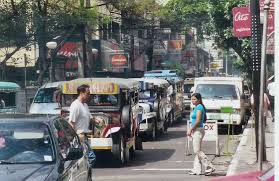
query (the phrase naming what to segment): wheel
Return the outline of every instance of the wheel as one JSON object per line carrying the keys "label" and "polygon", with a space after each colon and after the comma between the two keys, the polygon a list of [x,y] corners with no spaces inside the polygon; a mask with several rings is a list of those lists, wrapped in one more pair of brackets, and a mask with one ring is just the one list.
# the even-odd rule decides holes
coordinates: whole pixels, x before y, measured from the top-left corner
{"label": "wheel", "polygon": [[142,142],[142,138],[137,134],[135,136],[135,150],[143,150]]}
{"label": "wheel", "polygon": [[155,119],[153,122],[152,132],[151,133],[151,137],[152,141],[155,141],[156,140],[157,132],[157,125]]}
{"label": "wheel", "polygon": [[169,115],[169,124],[168,122],[169,126],[173,125],[174,121],[174,115],[172,111]]}
{"label": "wheel", "polygon": [[87,181],[92,181],[92,171],[90,167],[89,168],[87,177]]}
{"label": "wheel", "polygon": [[116,160],[117,167],[118,166],[122,166],[126,162],[125,157],[125,143],[123,135],[121,133],[120,133],[113,134],[113,138],[112,136],[113,141],[112,152],[113,155]]}

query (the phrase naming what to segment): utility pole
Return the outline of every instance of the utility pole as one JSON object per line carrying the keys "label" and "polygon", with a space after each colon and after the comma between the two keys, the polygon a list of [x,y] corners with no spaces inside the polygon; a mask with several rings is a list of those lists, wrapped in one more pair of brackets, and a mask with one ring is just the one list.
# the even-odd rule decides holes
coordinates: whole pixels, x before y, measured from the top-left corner
{"label": "utility pole", "polygon": [[260,16],[259,1],[257,0],[250,0],[250,10],[252,18],[252,36],[251,34],[252,42],[252,60],[253,64],[252,71],[253,92],[254,102],[254,111],[253,109],[255,116],[255,129],[256,147],[257,159],[258,161],[259,147],[258,149],[259,143],[259,133],[258,135],[259,125],[259,99],[260,81],[259,83],[260,77],[260,72],[261,66],[260,62],[261,52],[261,39],[260,20]]}
{"label": "utility pole", "polygon": [[24,57],[24,86],[25,84],[24,88],[25,102],[25,111],[27,114],[27,56],[25,52]]}
{"label": "utility pole", "polygon": [[264,5],[264,19],[263,26],[262,45],[261,64],[261,70],[260,93],[260,97],[259,116],[259,152],[258,159],[259,163],[258,167],[260,171],[262,171],[262,167],[263,161],[267,160],[266,159],[265,144],[265,134],[264,130],[265,126],[266,119],[265,121],[263,106],[264,108],[264,95],[266,75],[266,52],[267,36],[267,32],[268,14],[270,7],[270,0],[265,0]]}
{"label": "utility pole", "polygon": [[[279,28],[279,19],[277,18],[275,18],[275,52],[274,50],[275,56],[275,65],[274,69],[275,73],[275,82],[277,89],[278,87],[279,68]],[[274,151],[275,155],[274,163],[278,163],[274,165],[275,169],[274,172],[275,178],[279,178],[279,153],[279,147],[277,144]],[[274,133],[275,143],[278,143],[279,139],[279,124],[276,123]],[[279,106],[279,95],[277,90],[274,97],[275,99],[275,107],[278,108]],[[279,17],[279,3],[276,2],[275,5],[275,17]],[[278,117],[279,113],[277,110],[277,112],[275,111],[274,119],[278,122]]]}

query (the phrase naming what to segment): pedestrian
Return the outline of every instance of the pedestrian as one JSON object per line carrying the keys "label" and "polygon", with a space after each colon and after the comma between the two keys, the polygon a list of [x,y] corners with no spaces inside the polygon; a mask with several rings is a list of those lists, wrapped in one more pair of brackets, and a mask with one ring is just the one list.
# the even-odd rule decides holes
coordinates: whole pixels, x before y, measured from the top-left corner
{"label": "pedestrian", "polygon": [[193,93],[191,97],[191,101],[192,103],[195,107],[193,111],[191,113],[191,126],[187,131],[187,136],[192,136],[193,140],[193,149],[195,156],[194,160],[193,169],[189,171],[190,176],[191,175],[201,175],[202,169],[202,165],[204,166],[205,170],[205,175],[211,175],[215,170],[214,166],[212,164],[208,159],[206,155],[201,150],[202,144],[202,140],[205,134],[205,131],[203,127],[203,124],[206,119],[206,110],[203,104],[201,94],[197,93]]}
{"label": "pedestrian", "polygon": [[[264,93],[263,109],[264,123],[265,124],[267,131],[268,129],[266,119],[268,118],[272,120],[273,118],[271,111],[269,109],[271,105],[268,97],[266,93]],[[254,97],[252,93],[250,100],[251,106],[252,108],[254,114],[255,112],[255,107],[256,105],[254,103]]]}
{"label": "pedestrian", "polygon": [[1,96],[0,101],[0,108],[2,109],[6,107],[5,104],[5,102]]}
{"label": "pedestrian", "polygon": [[90,113],[88,106],[86,102],[90,99],[90,94],[89,85],[85,84],[82,85],[77,88],[77,90],[78,96],[76,100],[72,102],[70,107],[69,122],[76,132],[81,140],[82,141],[88,146],[89,150],[89,161],[91,165],[92,166],[93,166],[96,159],[95,155],[88,142],[88,135],[91,131],[89,130],[90,120],[93,119]]}

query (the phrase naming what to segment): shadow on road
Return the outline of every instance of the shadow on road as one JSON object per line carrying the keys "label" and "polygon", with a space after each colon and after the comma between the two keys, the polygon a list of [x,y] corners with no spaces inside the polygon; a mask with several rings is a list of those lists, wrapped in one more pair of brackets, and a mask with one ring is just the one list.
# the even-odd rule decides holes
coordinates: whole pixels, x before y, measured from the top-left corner
{"label": "shadow on road", "polygon": [[[123,167],[133,167],[146,165],[148,163],[152,163],[167,160],[175,153],[175,149],[145,149],[142,151],[135,151],[133,158]],[[111,154],[112,153],[107,152],[105,153],[96,153],[97,161],[95,168],[114,168],[118,167],[114,164],[114,160]]]}

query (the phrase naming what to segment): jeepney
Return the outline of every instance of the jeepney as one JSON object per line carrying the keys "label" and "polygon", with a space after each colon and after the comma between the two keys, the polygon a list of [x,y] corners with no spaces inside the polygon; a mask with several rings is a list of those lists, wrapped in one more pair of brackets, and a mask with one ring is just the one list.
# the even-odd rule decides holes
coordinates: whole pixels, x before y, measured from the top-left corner
{"label": "jeepney", "polygon": [[63,83],[61,87],[62,95],[62,109],[67,110],[77,95],[77,87],[83,84],[88,84],[90,87],[91,98],[88,104],[92,116],[98,123],[91,123],[91,128],[92,132],[89,139],[90,147],[95,151],[110,151],[113,155],[115,159],[115,163],[120,166],[129,160],[131,154],[136,150],[142,150],[142,143],[141,138],[139,135],[139,123],[141,119],[139,103],[139,88],[140,84],[138,81],[120,78],[80,78],[82,79],[77,79]]}
{"label": "jeepney", "polygon": [[150,136],[152,140],[155,140],[159,132],[165,132],[167,131],[168,123],[168,117],[167,108],[168,104],[167,95],[167,89],[169,85],[168,81],[162,79],[154,78],[136,78],[138,79],[133,79],[138,81],[141,83],[141,87],[139,95],[139,100],[140,104],[139,104],[142,109],[142,119],[140,123],[140,134],[142,135],[146,135]]}
{"label": "jeepney", "polygon": [[11,82],[0,82],[0,113],[11,113],[18,112],[17,95],[18,97],[17,93],[20,91],[20,87],[18,84]]}
{"label": "jeepney", "polygon": [[153,70],[151,71],[145,72],[144,77],[150,78],[154,77],[164,79],[168,81],[171,85],[172,86],[169,86],[167,91],[168,101],[169,103],[167,111],[169,116],[168,121],[169,121],[169,125],[172,125],[175,120],[181,120],[184,109],[183,100],[183,86],[184,82],[183,79],[178,76],[175,70]]}

